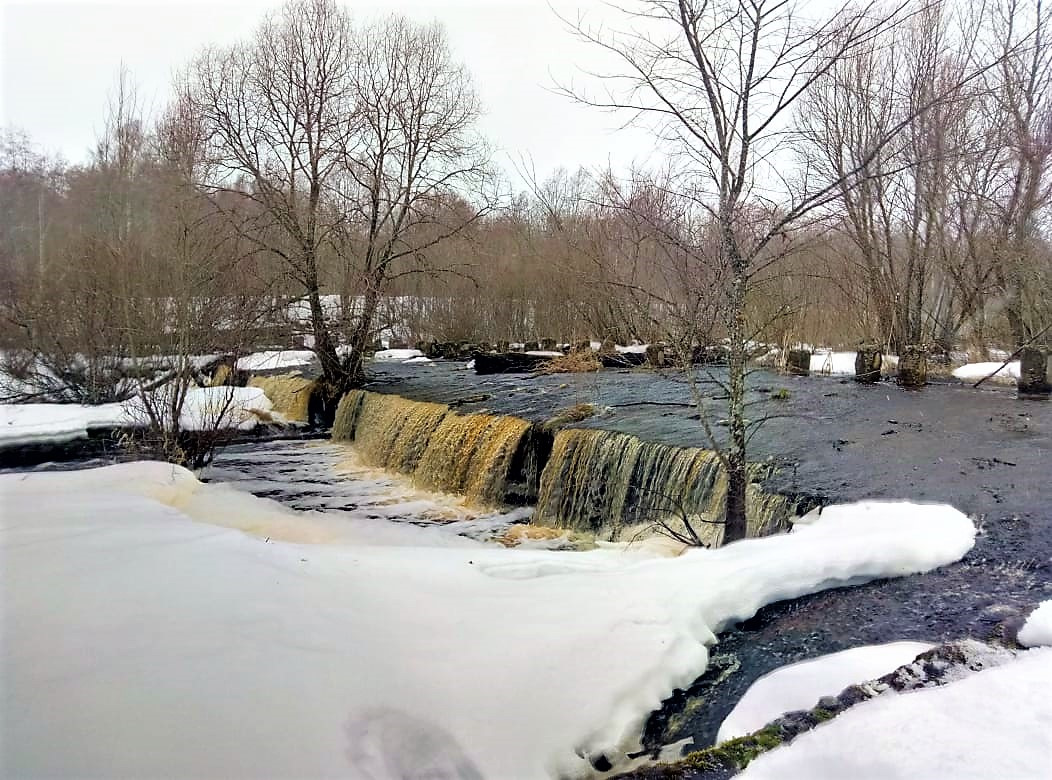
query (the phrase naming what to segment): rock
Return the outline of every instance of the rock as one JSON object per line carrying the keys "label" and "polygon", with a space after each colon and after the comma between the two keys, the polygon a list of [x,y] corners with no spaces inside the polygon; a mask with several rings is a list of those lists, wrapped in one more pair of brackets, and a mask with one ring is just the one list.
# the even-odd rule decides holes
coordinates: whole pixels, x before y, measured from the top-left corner
{"label": "rock", "polygon": [[789,374],[797,376],[808,376],[810,372],[811,351],[804,349],[790,349],[787,354],[786,365],[786,369]]}
{"label": "rock", "polygon": [[651,367],[658,368],[666,367],[667,363],[667,359],[663,345],[659,344],[652,344],[647,346],[645,354],[646,361]]}
{"label": "rock", "polygon": [[881,373],[882,355],[880,347],[873,344],[864,344],[859,346],[855,361],[855,381],[862,383],[874,383],[879,381]]}
{"label": "rock", "polygon": [[557,343],[555,339],[548,338],[544,338],[539,341],[541,351],[555,351],[557,348]]}
{"label": "rock", "polygon": [[604,368],[622,368],[643,365],[647,359],[647,354],[635,352],[629,353],[620,353],[615,351],[611,353],[600,353],[599,360]]}
{"label": "rock", "polygon": [[1020,375],[1017,385],[1019,397],[1033,399],[1047,399],[1052,389],[1052,354],[1047,348],[1025,347],[1020,354]]}
{"label": "rock", "polygon": [[473,355],[475,372],[479,375],[505,373],[529,373],[537,369],[543,363],[550,359],[543,356],[514,352],[500,353],[489,353],[477,352]]}
{"label": "rock", "polygon": [[927,384],[927,352],[924,347],[917,345],[910,345],[904,349],[899,362],[897,382],[900,386],[910,389],[918,389]]}

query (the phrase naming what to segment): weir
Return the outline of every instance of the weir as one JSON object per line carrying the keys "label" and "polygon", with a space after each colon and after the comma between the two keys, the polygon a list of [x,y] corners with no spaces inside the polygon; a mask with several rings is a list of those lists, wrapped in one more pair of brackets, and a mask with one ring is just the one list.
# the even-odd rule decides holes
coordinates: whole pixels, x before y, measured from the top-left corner
{"label": "weir", "polygon": [[251,376],[247,385],[262,389],[273,404],[273,408],[290,421],[306,423],[309,421],[309,412],[311,397],[315,387],[315,381],[304,377],[298,373],[266,376]]}
{"label": "weir", "polygon": [[[592,429],[567,429],[556,435],[551,457],[543,471],[535,523],[594,533],[613,540],[624,539],[627,532],[663,526],[677,533],[685,532],[684,518],[705,544],[719,543],[723,526],[712,523],[723,516],[727,487],[726,473],[716,453],[706,449],[671,446],[616,432]],[[747,498],[750,536],[762,536],[786,530],[796,508],[794,499],[764,492],[755,484],[749,484]],[[763,467],[753,465],[751,477],[756,481],[766,476]]]}
{"label": "weir", "polygon": [[[355,390],[345,394],[338,407],[332,431],[333,440],[353,441],[361,458],[370,465],[409,474],[420,487],[458,493],[484,505],[536,503],[535,523],[618,541],[660,525],[681,533],[687,520],[703,543],[718,544],[723,526],[710,522],[722,517],[727,487],[726,473],[715,451],[697,448],[673,446],[607,430],[569,428],[552,435],[546,427],[515,416],[480,413],[461,414],[442,404],[409,400],[396,395]],[[750,536],[762,536],[786,530],[798,507],[792,497],[763,492],[758,484],[750,484],[747,496]],[[769,475],[768,466],[752,465],[751,478],[757,483]]]}
{"label": "weir", "polygon": [[532,424],[518,417],[483,414],[459,414],[445,405],[407,400],[398,396],[353,390],[344,396],[337,410],[332,432],[332,439],[353,441],[361,457],[369,464],[410,475],[422,487],[462,494],[482,504],[521,503],[535,496],[539,474],[530,467],[538,458],[525,450],[538,446],[537,436],[530,435]]}

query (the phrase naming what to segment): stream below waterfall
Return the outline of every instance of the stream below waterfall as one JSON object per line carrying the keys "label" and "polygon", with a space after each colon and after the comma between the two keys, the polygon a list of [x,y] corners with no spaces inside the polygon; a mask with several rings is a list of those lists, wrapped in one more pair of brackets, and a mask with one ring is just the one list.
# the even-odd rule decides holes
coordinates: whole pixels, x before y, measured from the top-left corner
{"label": "stream below waterfall", "polygon": [[299,439],[235,445],[218,450],[211,465],[200,473],[201,480],[226,483],[257,496],[275,500],[295,510],[340,512],[349,523],[358,520],[382,520],[440,530],[480,541],[489,541],[501,536],[512,526],[528,521],[531,509],[498,510],[476,507],[461,496],[418,489],[406,476],[363,465],[351,445],[338,442]]}

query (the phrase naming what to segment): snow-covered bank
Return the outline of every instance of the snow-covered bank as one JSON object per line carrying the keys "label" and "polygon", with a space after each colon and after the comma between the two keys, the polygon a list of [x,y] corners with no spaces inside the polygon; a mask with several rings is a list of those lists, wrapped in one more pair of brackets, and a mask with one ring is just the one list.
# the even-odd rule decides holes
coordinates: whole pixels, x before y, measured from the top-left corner
{"label": "snow-covered bank", "polygon": [[983,362],[966,364],[957,368],[952,372],[954,377],[963,381],[974,382],[992,375],[991,381],[1008,382],[1017,381],[1020,377],[1020,361],[1012,361],[1005,366],[1001,360],[996,362]]}
{"label": "snow-covered bank", "polygon": [[414,362],[432,362],[420,350],[414,349],[388,349],[375,352],[372,359],[377,362],[401,362],[405,363]]}
{"label": "snow-covered bank", "polygon": [[31,444],[59,444],[88,437],[91,430],[120,427],[132,424],[124,404],[115,403],[92,406],[69,404],[38,403],[34,404],[0,404],[0,447],[13,447]]}
{"label": "snow-covered bank", "polygon": [[753,733],[784,713],[811,709],[822,696],[838,693],[849,685],[879,677],[910,661],[935,645],[918,642],[895,642],[886,644],[862,646],[779,668],[759,679],[752,685],[721,725],[717,738],[720,742]]}
{"label": "snow-covered bank", "polygon": [[237,370],[250,372],[265,371],[272,371],[309,365],[316,361],[315,352],[308,350],[274,350],[249,354],[238,359],[236,365]]}
{"label": "snow-covered bank", "polygon": [[[5,575],[5,710],[18,716],[2,718],[3,776],[390,777],[407,767],[473,766],[483,778],[589,774],[588,759],[634,747],[643,720],[670,692],[704,671],[713,634],[771,602],[857,581],[927,570],[954,561],[971,547],[975,530],[967,517],[949,507],[890,503],[828,508],[787,535],[663,558],[644,548],[614,546],[587,553],[505,550],[475,544],[429,547],[432,536],[413,528],[382,546],[337,514],[298,513],[219,485],[201,485],[189,472],[166,464],[136,463],[85,472],[0,476],[0,547]],[[252,536],[209,523],[247,528]]]}
{"label": "snow-covered bank", "polygon": [[[138,397],[121,402],[92,406],[69,404],[0,404],[0,447],[15,447],[33,444],[60,444],[89,437],[91,430],[144,427],[150,421],[142,402]],[[261,388],[218,386],[188,389],[181,409],[180,428],[186,431],[200,431],[223,428],[246,431],[255,428],[262,416],[269,417],[273,406]],[[151,394],[161,407],[166,406],[165,395],[169,390],[163,387]]]}
{"label": "snow-covered bank", "polygon": [[804,778],[811,780],[886,780],[926,778],[1048,778],[1052,759],[1052,648],[1023,652],[1013,660],[941,687],[894,695],[881,695],[852,708],[833,720],[754,760],[740,776],[749,780]]}

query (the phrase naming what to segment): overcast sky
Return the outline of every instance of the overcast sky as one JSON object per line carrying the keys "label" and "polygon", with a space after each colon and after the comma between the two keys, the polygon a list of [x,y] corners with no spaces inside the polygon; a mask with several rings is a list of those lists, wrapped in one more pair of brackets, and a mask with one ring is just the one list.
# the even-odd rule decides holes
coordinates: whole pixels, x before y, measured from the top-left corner
{"label": "overcast sky", "polygon": [[[73,161],[83,160],[101,123],[106,99],[122,63],[130,69],[147,107],[159,108],[165,103],[171,75],[203,45],[232,42],[249,34],[269,8],[279,5],[281,0],[215,0],[211,2],[164,0],[125,0],[121,2],[93,2],[86,0],[0,0],[0,124],[25,130],[40,145]],[[508,0],[342,0],[356,16],[373,16],[395,10],[422,21],[437,19],[445,25],[454,52],[471,70],[486,111],[482,129],[498,151],[497,161],[509,172],[521,156],[531,156],[542,176],[559,167],[604,166],[608,159],[620,166],[646,158],[653,148],[649,135],[639,130],[618,131],[619,120],[601,111],[581,106],[551,92],[553,81],[581,77],[577,67],[595,65],[596,53],[572,37],[551,7],[574,19],[580,11],[599,21],[605,11],[593,0]]]}

